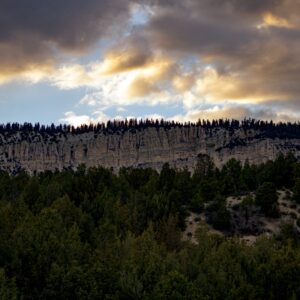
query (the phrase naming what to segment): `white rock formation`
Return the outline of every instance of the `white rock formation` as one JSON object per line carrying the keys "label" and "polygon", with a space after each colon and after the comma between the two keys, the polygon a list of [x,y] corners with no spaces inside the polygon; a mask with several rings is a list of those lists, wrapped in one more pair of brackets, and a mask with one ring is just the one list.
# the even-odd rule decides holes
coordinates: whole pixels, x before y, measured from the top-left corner
{"label": "white rock formation", "polygon": [[78,134],[66,133],[44,134],[33,132],[24,132],[20,131],[13,134],[0,134],[0,169],[14,172],[22,168],[31,174],[35,172],[67,168],[75,168],[80,164],[84,164],[88,167],[95,166],[113,167],[115,171],[122,167],[150,167],[159,170],[166,161],[172,166],[179,168],[186,167],[190,170],[194,170],[197,160],[197,155],[201,153],[210,155],[218,168],[232,158],[236,158],[243,163],[248,159],[250,163],[255,164],[275,159],[279,152],[286,153],[293,151],[296,157],[300,156],[300,139],[266,138],[260,131],[239,129],[231,131],[219,127],[210,130],[195,126],[187,127],[176,126],[168,129],[163,127],[147,127],[143,129],[129,129],[109,134],[102,132],[91,132]]}

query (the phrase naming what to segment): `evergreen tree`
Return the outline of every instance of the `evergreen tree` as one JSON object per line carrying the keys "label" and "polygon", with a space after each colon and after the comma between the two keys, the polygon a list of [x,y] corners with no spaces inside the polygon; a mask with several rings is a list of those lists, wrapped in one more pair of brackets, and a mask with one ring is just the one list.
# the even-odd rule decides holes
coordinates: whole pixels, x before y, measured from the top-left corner
{"label": "evergreen tree", "polygon": [[257,189],[256,196],[256,204],[261,207],[262,212],[266,214],[268,216],[277,216],[278,213],[277,208],[277,201],[278,197],[275,186],[273,183],[269,182],[265,182]]}

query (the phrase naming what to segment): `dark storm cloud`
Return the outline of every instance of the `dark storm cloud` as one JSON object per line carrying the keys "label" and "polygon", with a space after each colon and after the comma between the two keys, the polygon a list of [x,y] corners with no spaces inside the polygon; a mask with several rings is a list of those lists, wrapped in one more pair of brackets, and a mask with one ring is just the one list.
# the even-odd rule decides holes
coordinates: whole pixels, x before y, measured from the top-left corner
{"label": "dark storm cloud", "polygon": [[265,42],[270,36],[270,32],[265,32],[257,30],[256,25],[262,24],[262,17],[264,13],[270,13],[278,9],[284,0],[268,0],[264,1],[248,0],[188,0],[183,2],[175,1],[179,5],[157,7],[154,16],[146,28],[146,30],[155,46],[160,47],[177,50],[184,50],[188,52],[193,52],[212,55],[219,52],[225,55],[236,54],[240,51],[244,54],[252,53],[254,45],[258,50],[258,46]]}
{"label": "dark storm cloud", "polygon": [[199,1],[200,5],[202,4],[200,3],[205,3],[205,5],[209,5],[216,8],[220,9],[220,7],[222,7],[231,6],[234,10],[243,12],[251,14],[253,13],[257,14],[258,13],[262,13],[266,11],[273,11],[279,4],[283,2],[283,0],[230,0],[207,0],[203,1]]}
{"label": "dark storm cloud", "polygon": [[0,0],[0,56],[1,72],[5,71],[22,69],[29,65],[49,62],[62,51],[78,53],[87,49],[114,28],[121,25],[128,18],[129,12],[129,0],[21,0]]}
{"label": "dark storm cloud", "polygon": [[159,6],[160,0],[155,1],[154,15],[143,30],[155,49],[162,49],[169,54],[173,53],[181,57],[195,55],[202,61],[214,67],[221,76],[234,75],[238,82],[236,89],[240,89],[239,93],[233,94],[245,95],[246,99],[252,96],[270,97],[276,94],[282,99],[294,98],[300,96],[299,80],[300,76],[300,26],[299,22],[300,6],[300,0],[204,0],[200,1],[196,0],[176,1],[177,5],[169,6],[163,1],[163,6]]}
{"label": "dark storm cloud", "polygon": [[190,53],[214,55],[218,53],[223,54],[227,53],[233,55],[245,50],[244,47],[257,40],[262,38],[258,35],[257,35],[254,28],[240,28],[233,24],[229,24],[224,28],[224,24],[203,19],[189,19],[179,14],[175,13],[170,15],[166,15],[162,17],[155,18],[151,21],[148,32],[150,37],[157,46],[178,51],[185,51]]}
{"label": "dark storm cloud", "polygon": [[[268,99],[298,99],[300,94],[299,80],[300,76],[300,0],[149,0],[0,0],[0,74],[19,72],[42,65],[51,65],[66,54],[84,53],[104,36],[117,41],[108,54],[110,61],[111,72],[123,72],[137,68],[141,68],[155,60],[155,56],[170,57],[176,62],[192,57],[197,59],[204,67],[208,65],[217,72],[216,80],[229,84],[223,99],[237,98],[243,95],[248,99],[252,97]],[[128,29],[124,24],[130,19],[130,8],[133,2],[150,7],[147,21],[136,24],[121,39],[114,33]],[[205,72],[193,73],[195,83]]]}

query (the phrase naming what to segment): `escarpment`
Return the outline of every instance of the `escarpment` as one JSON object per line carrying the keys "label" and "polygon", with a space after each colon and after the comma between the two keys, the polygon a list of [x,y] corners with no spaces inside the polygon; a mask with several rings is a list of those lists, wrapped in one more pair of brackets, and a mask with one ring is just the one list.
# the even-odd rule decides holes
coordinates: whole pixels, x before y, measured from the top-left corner
{"label": "escarpment", "polygon": [[251,163],[256,164],[269,160],[273,160],[281,152],[285,154],[292,151],[296,157],[300,157],[300,134],[296,133],[289,137],[284,133],[278,134],[258,128],[244,128],[240,126],[228,129],[221,126],[206,128],[202,126],[179,126],[175,125],[170,127],[160,126],[142,126],[138,128],[131,128],[116,130],[94,130],[76,133],[67,131],[55,132],[42,132],[31,130],[18,130],[0,133],[0,169],[14,173],[22,169],[26,170],[30,174],[47,170],[61,170],[65,168],[75,168],[82,163],[88,167],[99,166],[112,168],[116,171],[122,167],[149,167],[160,170],[164,163],[169,163],[171,167],[181,168],[186,167],[191,171],[195,168],[198,154],[208,154],[213,160],[217,167],[220,167],[233,157],[243,163],[247,160]]}

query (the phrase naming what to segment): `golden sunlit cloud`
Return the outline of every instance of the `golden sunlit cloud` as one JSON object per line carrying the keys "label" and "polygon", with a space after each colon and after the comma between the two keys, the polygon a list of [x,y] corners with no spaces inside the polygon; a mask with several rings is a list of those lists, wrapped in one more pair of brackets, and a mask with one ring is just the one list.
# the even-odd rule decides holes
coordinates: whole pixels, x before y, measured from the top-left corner
{"label": "golden sunlit cloud", "polygon": [[257,107],[249,105],[249,107],[243,106],[219,106],[217,105],[210,108],[202,109],[195,109],[187,111],[185,114],[177,115],[171,118],[179,122],[184,122],[191,121],[196,122],[200,119],[207,120],[214,120],[223,118],[226,119],[231,119],[242,120],[251,116],[254,118],[266,120],[272,120],[275,122],[285,121],[286,122],[294,122],[299,120],[300,114],[296,112],[287,111],[283,111],[279,112],[274,110],[257,109]]}
{"label": "golden sunlit cloud", "polygon": [[151,57],[147,53],[143,53],[135,51],[128,51],[126,52],[124,51],[119,53],[117,52],[108,53],[104,61],[100,67],[99,72],[104,75],[111,75],[116,73],[127,72],[138,68],[142,68],[151,62]]}
{"label": "golden sunlit cloud", "polygon": [[292,24],[287,20],[281,17],[275,15],[269,12],[268,12],[263,15],[263,23],[257,26],[258,29],[261,29],[267,27],[273,27],[290,28],[294,28],[293,24]]}
{"label": "golden sunlit cloud", "polygon": [[139,97],[143,97],[160,91],[159,85],[160,85],[166,80],[170,80],[170,76],[173,76],[172,71],[171,71],[175,64],[172,60],[161,58],[153,60],[152,64],[151,64],[144,68],[139,69],[129,74],[127,82],[124,87],[124,91],[126,95],[130,98]]}
{"label": "golden sunlit cloud", "polygon": [[25,68],[21,70],[6,70],[8,71],[3,70],[0,74],[0,85],[2,85],[15,81],[22,81],[31,84],[35,84],[44,80],[48,79],[51,74],[54,70],[53,66],[51,65],[30,65]]}
{"label": "golden sunlit cloud", "polygon": [[222,118],[233,119],[242,119],[246,117],[249,111],[246,108],[242,107],[225,107],[214,106],[214,107],[206,109],[198,110],[191,110],[186,113],[187,114],[182,115],[178,115],[174,117],[174,119],[180,122],[191,121],[195,122],[199,120],[200,119],[209,120],[213,120]]}
{"label": "golden sunlit cloud", "polygon": [[130,82],[126,89],[126,96],[130,98],[143,97],[144,97],[152,93],[158,92],[159,90],[155,83],[151,82],[146,78],[140,77],[136,77]]}
{"label": "golden sunlit cloud", "polygon": [[[108,58],[104,58],[103,62],[96,61],[90,63],[86,66],[76,64],[72,65],[65,65],[57,69],[50,77],[50,82],[61,89],[71,89],[81,87],[86,87],[91,88],[96,91],[100,91],[102,100],[107,105],[114,103],[118,103],[118,105],[128,105],[133,103],[140,102],[143,96],[146,102],[153,93],[156,98],[155,102],[165,101],[166,97],[166,93],[161,86],[164,82],[168,83],[175,75],[176,64],[173,60],[160,56],[154,57],[144,65],[136,65],[136,67],[125,68],[119,64],[118,56],[114,59],[111,53]],[[80,103],[92,106],[96,106],[95,96],[82,98]],[[108,61],[117,61],[117,63],[111,64],[112,68],[108,68]],[[134,58],[129,52],[127,57]],[[153,98],[150,99],[152,103]]]}
{"label": "golden sunlit cloud", "polygon": [[195,83],[195,78],[193,74],[183,74],[181,75],[177,75],[173,78],[172,83],[174,88],[179,92],[184,92],[191,89]]}
{"label": "golden sunlit cloud", "polygon": [[215,103],[227,101],[238,103],[249,103],[256,104],[264,102],[268,99],[276,99],[279,95],[281,99],[285,99],[288,97],[287,93],[280,92],[272,86],[268,87],[264,79],[263,75],[258,76],[260,73],[255,73],[255,69],[251,70],[248,69],[246,74],[252,74],[248,80],[245,80],[244,74],[238,73],[219,74],[215,68],[207,67],[200,78],[197,80],[196,85],[197,94],[202,96],[212,103]]}
{"label": "golden sunlit cloud", "polygon": [[238,76],[234,75],[219,75],[215,69],[208,67],[203,73],[203,77],[197,81],[197,85],[198,93],[204,95],[208,96],[216,100],[235,99],[240,99],[246,96],[240,91],[240,85],[239,81]]}

